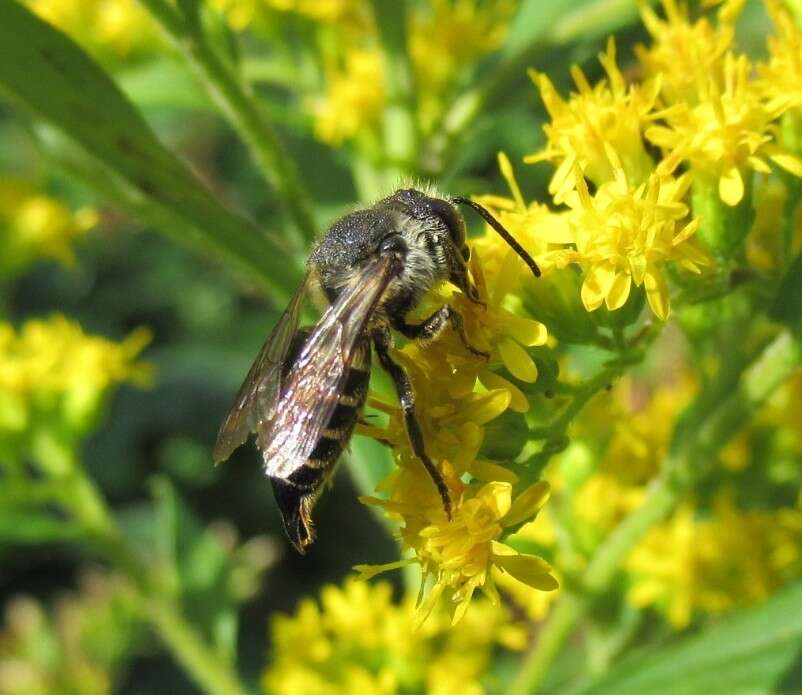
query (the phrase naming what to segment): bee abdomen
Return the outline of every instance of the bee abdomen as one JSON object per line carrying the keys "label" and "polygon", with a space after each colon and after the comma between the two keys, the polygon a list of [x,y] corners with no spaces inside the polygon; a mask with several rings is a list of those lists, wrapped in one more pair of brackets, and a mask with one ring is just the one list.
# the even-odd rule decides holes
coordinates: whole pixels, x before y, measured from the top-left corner
{"label": "bee abdomen", "polygon": [[304,552],[304,548],[314,540],[314,534],[310,514],[315,500],[327,478],[332,474],[336,463],[350,439],[367,396],[370,372],[370,345],[366,341],[357,350],[334,409],[327,425],[307,460],[286,478],[270,477],[287,534],[299,552]]}

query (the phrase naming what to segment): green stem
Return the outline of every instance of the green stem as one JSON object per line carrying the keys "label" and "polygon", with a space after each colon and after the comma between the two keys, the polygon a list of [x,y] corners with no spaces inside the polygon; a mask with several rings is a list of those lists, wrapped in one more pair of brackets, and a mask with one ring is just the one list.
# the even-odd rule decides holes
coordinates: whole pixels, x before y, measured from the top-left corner
{"label": "green stem", "polygon": [[533,649],[525,659],[521,669],[509,692],[513,695],[530,695],[538,691],[552,663],[577,623],[591,608],[596,597],[609,589],[627,555],[648,530],[668,516],[684,498],[695,482],[715,465],[714,453],[740,429],[771,393],[797,369],[802,361],[802,346],[787,332],[782,332],[764,349],[750,367],[744,371],[736,391],[717,390],[721,395],[719,401],[711,407],[705,419],[699,422],[694,436],[689,438],[678,451],[674,451],[664,463],[664,473],[652,483],[645,502],[623,521],[594,554],[580,580],[583,593],[574,593],[567,587]]}
{"label": "green stem", "polygon": [[226,663],[198,637],[196,632],[170,602],[158,601],[148,605],[147,615],[149,620],[171,652],[190,675],[203,692],[215,695],[247,695],[248,691],[241,683],[236,675]]}
{"label": "green stem", "polygon": [[165,644],[193,681],[206,693],[217,695],[247,695],[247,691],[228,662],[222,660],[217,652],[199,638],[191,624],[184,618],[168,598],[154,597],[158,590],[148,566],[121,534],[101,493],[87,476],[77,469],[64,479],[61,488],[61,499],[69,508],[97,552],[132,580],[139,594],[145,610],[145,616]]}
{"label": "green stem", "polygon": [[237,74],[215,53],[202,33],[201,25],[185,19],[163,0],[140,0],[160,24],[196,74],[211,97],[249,148],[252,156],[264,179],[276,189],[300,233],[295,240],[299,245],[308,246],[316,237],[317,229],[309,194],[302,182],[298,169],[285,149],[273,127],[259,107],[250,86],[240,80]]}

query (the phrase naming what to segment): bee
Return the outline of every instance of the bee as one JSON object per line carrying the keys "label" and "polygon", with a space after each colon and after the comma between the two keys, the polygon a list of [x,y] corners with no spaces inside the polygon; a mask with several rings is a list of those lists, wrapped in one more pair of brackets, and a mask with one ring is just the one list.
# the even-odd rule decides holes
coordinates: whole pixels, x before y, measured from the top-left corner
{"label": "bee", "polygon": [[[288,538],[302,555],[316,537],[310,512],[348,442],[365,404],[369,384],[372,350],[395,384],[411,448],[431,478],[450,517],[451,505],[447,485],[427,453],[415,409],[415,396],[406,372],[391,356],[392,329],[411,340],[432,340],[449,325],[471,352],[487,357],[468,343],[460,315],[448,303],[420,323],[408,323],[405,318],[429,290],[445,281],[451,282],[473,302],[482,303],[467,270],[470,255],[463,218],[454,206],[465,203],[480,214],[526,262],[536,277],[541,273],[535,262],[498,221],[480,205],[464,197],[441,198],[406,187],[368,208],[352,212],[333,224],[311,252],[304,279],[257,356],[221,426],[213,452],[215,463],[223,462],[254,432]],[[305,295],[317,283],[330,303],[316,325],[305,328],[298,327]]]}

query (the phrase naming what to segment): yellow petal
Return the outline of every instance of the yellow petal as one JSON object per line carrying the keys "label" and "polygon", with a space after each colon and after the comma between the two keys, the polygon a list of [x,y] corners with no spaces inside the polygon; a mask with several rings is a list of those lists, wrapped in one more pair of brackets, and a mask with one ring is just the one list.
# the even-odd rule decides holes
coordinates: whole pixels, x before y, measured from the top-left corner
{"label": "yellow petal", "polygon": [[735,206],[742,200],[744,193],[744,185],[742,177],[737,167],[734,166],[723,173],[719,181],[719,194],[723,202],[730,206]]}
{"label": "yellow petal", "polygon": [[509,339],[504,339],[498,345],[499,353],[504,364],[513,376],[525,382],[532,383],[536,381],[538,373],[535,363],[525,350],[517,343]]}
{"label": "yellow petal", "polygon": [[518,479],[517,475],[508,469],[500,465],[486,461],[473,461],[469,467],[472,476],[483,482],[500,481],[512,484],[516,483]]}
{"label": "yellow petal", "polygon": [[500,519],[508,513],[511,507],[512,501],[512,484],[500,481],[493,481],[484,485],[479,491],[474,499],[493,510],[493,515],[495,519]]}
{"label": "yellow petal", "polygon": [[667,320],[670,309],[670,302],[668,288],[661,274],[653,268],[649,268],[646,272],[644,279],[644,284],[646,291],[648,301],[655,315],[663,321]]}
{"label": "yellow petal", "polygon": [[615,270],[613,266],[605,263],[606,264],[597,264],[589,269],[585,278],[581,291],[581,296],[583,303],[588,311],[593,311],[599,308],[604,301],[615,279]]}
{"label": "yellow petal", "polygon": [[631,282],[631,276],[627,272],[622,272],[617,274],[613,283],[606,297],[606,303],[609,310],[615,310],[621,308],[626,302],[630,292]]}
{"label": "yellow petal", "polygon": [[779,166],[798,177],[802,177],[802,160],[788,153],[778,153],[770,155],[770,159]]}
{"label": "yellow petal", "polygon": [[379,574],[389,571],[407,566],[416,562],[413,558],[406,559],[378,565],[371,565],[363,564],[354,566],[352,569],[358,573],[356,578],[361,581],[368,580]]}
{"label": "yellow petal", "polygon": [[502,520],[505,526],[513,526],[527,520],[531,519],[546,502],[550,495],[550,485],[545,481],[540,480],[528,487],[520,494],[515,498],[509,511]]}
{"label": "yellow petal", "polygon": [[497,158],[500,171],[506,182],[519,209],[524,210],[526,206],[525,205],[522,194],[516,180],[512,164],[504,151],[498,153]]}
{"label": "yellow petal", "polygon": [[503,555],[493,554],[493,562],[516,579],[529,586],[544,591],[556,590],[560,585],[550,573],[552,568],[542,559],[531,555]]}
{"label": "yellow petal", "polygon": [[506,410],[510,403],[511,397],[509,391],[502,389],[490,391],[476,397],[461,413],[457,413],[457,417],[461,418],[469,418],[472,423],[484,424],[497,417]]}
{"label": "yellow petal", "polygon": [[504,317],[503,322],[503,326],[506,332],[512,336],[517,342],[527,346],[536,346],[543,345],[547,342],[548,336],[548,332],[546,326],[540,322],[535,320],[510,314]]}
{"label": "yellow petal", "polygon": [[507,390],[510,394],[509,408],[515,412],[524,413],[529,410],[529,403],[524,393],[516,386],[511,382],[497,374],[488,370],[484,370],[479,377],[480,381],[488,390],[495,389]]}

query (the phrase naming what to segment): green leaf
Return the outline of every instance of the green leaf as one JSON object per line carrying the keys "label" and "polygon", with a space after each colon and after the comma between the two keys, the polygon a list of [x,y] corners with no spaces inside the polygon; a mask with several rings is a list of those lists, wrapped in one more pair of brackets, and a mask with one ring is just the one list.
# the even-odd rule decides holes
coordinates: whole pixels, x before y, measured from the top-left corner
{"label": "green leaf", "polygon": [[655,652],[626,661],[595,683],[578,691],[582,695],[633,695],[645,693],[652,695],[745,695],[749,693],[802,692],[802,680],[794,664],[802,654],[802,583],[796,583],[765,604],[733,617],[701,633]]}
{"label": "green leaf", "polygon": [[[107,176],[119,180],[115,187],[125,186],[125,205],[164,232],[171,232],[185,244],[202,249],[247,271],[265,287],[285,296],[301,274],[289,253],[278,240],[261,233],[246,219],[227,210],[203,187],[182,162],[161,144],[142,116],[107,74],[73,41],[17,3],[0,2],[0,43],[3,47],[3,59],[0,63],[0,88],[16,103],[48,122],[78,145],[103,167]],[[174,219],[181,233],[163,228]]]}

